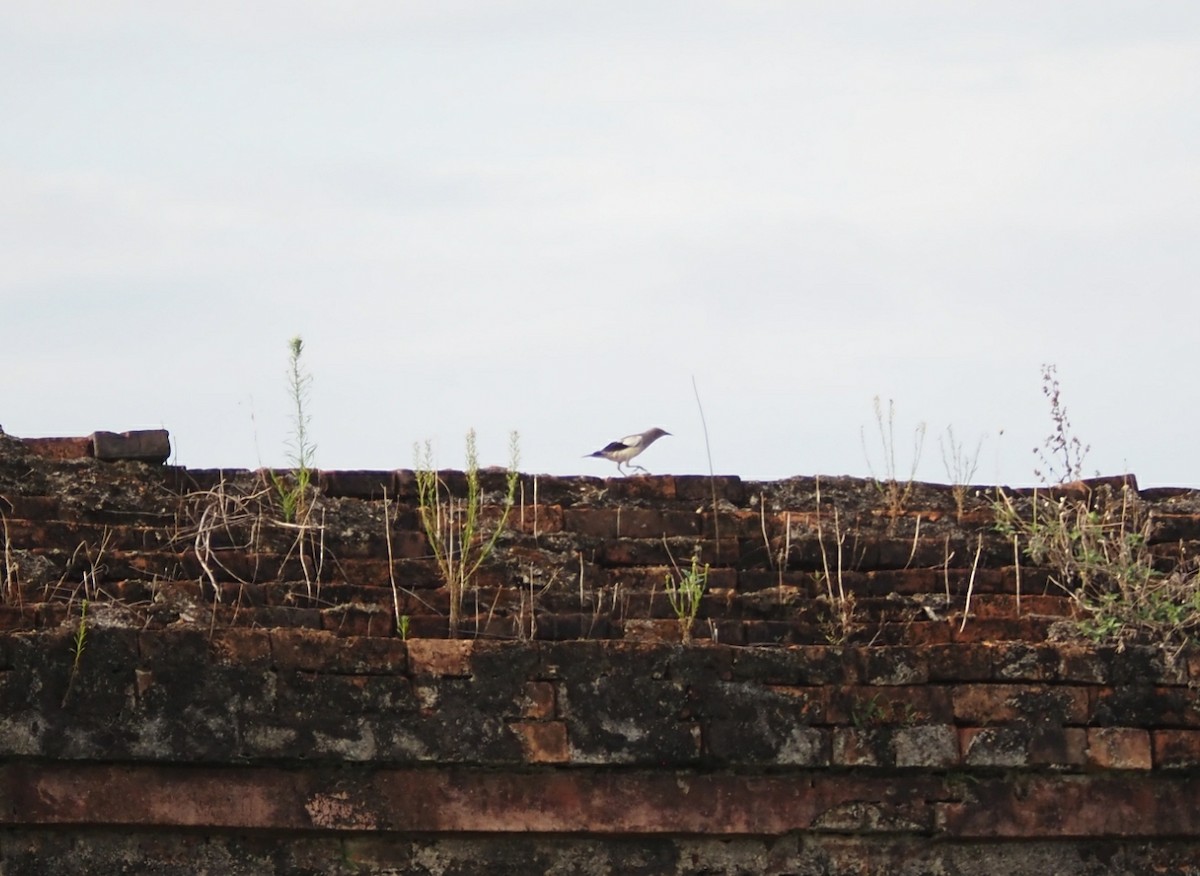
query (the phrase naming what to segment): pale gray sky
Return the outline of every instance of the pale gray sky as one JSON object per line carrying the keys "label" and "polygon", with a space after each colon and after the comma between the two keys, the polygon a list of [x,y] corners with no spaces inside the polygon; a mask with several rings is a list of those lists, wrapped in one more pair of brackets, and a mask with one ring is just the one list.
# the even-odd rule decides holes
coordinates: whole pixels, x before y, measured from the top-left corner
{"label": "pale gray sky", "polygon": [[860,429],[879,463],[872,397],[895,399],[899,465],[906,468],[915,423],[929,424],[919,477],[946,480],[935,437],[949,425],[969,445],[986,433],[976,481],[1033,483],[1034,448],[1052,428],[1038,370],[1054,361],[1076,433],[1092,446],[1088,470],[1136,472],[1144,484],[1200,485],[1200,400],[1190,336],[1200,314],[1200,3],[1183,2],[713,2],[131,2],[65,4],[8,0],[0,10],[0,426],[22,436],[166,426],[186,466],[283,464],[288,433],[285,372],[288,337],[303,335],[314,383],[309,409],[321,467],[409,467],[413,441],[433,438],[439,464],[461,466],[463,432],[476,427],[484,464],[505,462],[508,430],[519,430],[525,471],[612,474],[612,463],[579,458],[616,437],[657,425],[674,432],[638,460],[657,473],[708,472],[691,377],[699,384],[717,471],[752,477],[868,473]]}

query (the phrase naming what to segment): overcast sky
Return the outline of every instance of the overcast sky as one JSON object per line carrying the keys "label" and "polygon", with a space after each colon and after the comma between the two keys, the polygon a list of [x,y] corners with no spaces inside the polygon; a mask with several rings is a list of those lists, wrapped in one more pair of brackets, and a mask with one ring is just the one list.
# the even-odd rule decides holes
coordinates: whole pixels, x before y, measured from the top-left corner
{"label": "overcast sky", "polygon": [[700,389],[716,472],[759,478],[883,471],[872,398],[895,399],[897,468],[909,467],[916,424],[929,427],[918,477],[947,481],[937,441],[949,425],[970,454],[984,435],[976,482],[1035,483],[1033,449],[1053,428],[1040,383],[1041,363],[1056,363],[1074,432],[1092,447],[1087,472],[1135,471],[1142,484],[1200,485],[1200,352],[1200,2],[1140,2],[846,2],[646,2],[104,2],[70,4],[6,0],[0,17],[0,426],[21,437],[167,427],[180,464],[196,467],[278,465],[288,458],[287,339],[301,334],[313,383],[308,409],[321,468],[409,468],[413,442],[432,438],[439,465],[461,467],[463,432],[476,427],[483,464],[504,464],[510,429],[519,430],[523,471],[610,475],[612,463],[579,457],[616,437],[658,425],[672,432],[638,460],[655,473],[707,473],[709,464],[692,382]]}

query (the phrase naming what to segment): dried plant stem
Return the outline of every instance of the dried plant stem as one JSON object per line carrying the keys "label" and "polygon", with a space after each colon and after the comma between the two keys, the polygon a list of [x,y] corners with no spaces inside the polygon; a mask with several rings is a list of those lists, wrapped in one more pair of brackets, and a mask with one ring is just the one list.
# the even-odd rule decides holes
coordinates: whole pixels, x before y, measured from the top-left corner
{"label": "dried plant stem", "polygon": [[967,594],[962,621],[959,630],[960,634],[964,629],[969,615],[971,602],[975,580],[982,549],[982,536],[980,536],[978,542],[968,583]]}

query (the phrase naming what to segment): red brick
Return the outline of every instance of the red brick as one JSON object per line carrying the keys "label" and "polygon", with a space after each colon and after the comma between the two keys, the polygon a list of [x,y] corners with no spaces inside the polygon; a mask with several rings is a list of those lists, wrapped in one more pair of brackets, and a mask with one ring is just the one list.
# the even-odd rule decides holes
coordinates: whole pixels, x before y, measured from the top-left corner
{"label": "red brick", "polygon": [[[536,505],[527,503],[523,505],[518,501],[511,509],[506,519],[505,527],[510,530],[536,536],[561,532],[564,527],[564,512],[561,506],[544,504]],[[487,506],[482,511],[480,517],[482,524],[490,530],[503,516],[503,509],[498,506]]]}
{"label": "red brick", "polygon": [[1151,773],[1139,772],[1114,775],[1031,775],[1016,783],[1009,776],[971,780],[961,799],[939,805],[938,829],[942,836],[962,838],[996,838],[1023,839],[1069,837],[1116,838],[1193,836],[1200,832],[1200,782],[1188,780],[1166,781]]}
{"label": "red brick", "polygon": [[247,667],[269,665],[272,659],[271,634],[264,630],[251,630],[236,628],[215,631],[209,642],[210,653],[218,665]]}
{"label": "red brick", "polygon": [[973,597],[971,605],[971,619],[968,624],[977,619],[1013,618],[1026,615],[1035,615],[1061,617],[1074,617],[1074,600],[1065,595],[1061,596],[1032,594],[1024,594],[1020,600],[1020,611],[1016,610],[1019,604],[1014,594],[979,594]]}
{"label": "red brick", "polygon": [[407,642],[410,671],[414,676],[425,675],[439,677],[471,677],[471,662],[475,641],[464,639],[411,639]]}
{"label": "red brick", "polygon": [[857,724],[896,725],[914,723],[950,723],[952,712],[949,691],[944,686],[926,685],[907,686],[845,686],[831,690],[827,714],[828,723],[844,725]]}
{"label": "red brick", "polygon": [[682,536],[697,536],[699,532],[699,516],[693,512],[663,511],[655,509],[625,508],[568,508],[563,511],[563,529],[581,535],[604,538],[656,538]]}
{"label": "red brick", "polygon": [[1052,646],[1040,646],[1019,642],[998,643],[995,649],[994,660],[994,675],[997,680],[1010,682],[1051,681],[1057,678],[1060,665],[1059,653]]}
{"label": "red brick", "polygon": [[[381,500],[386,496],[389,501],[395,499],[398,491],[397,480],[395,471],[369,470],[320,470],[317,476],[317,483],[322,493],[331,498],[353,498],[367,500]],[[382,508],[380,524],[382,527]]]}
{"label": "red brick", "polygon": [[339,639],[326,631],[316,631],[305,629],[277,629],[271,631],[270,636],[273,659],[276,666],[281,669],[293,669],[309,671],[328,670],[335,651],[344,646]]}
{"label": "red brick", "polygon": [[957,642],[987,642],[1010,641],[1035,642],[1044,641],[1050,626],[1056,619],[1027,616],[1008,618],[978,619],[972,616],[967,621],[965,627],[961,631],[961,613],[956,613],[952,639]]}
{"label": "red brick", "polygon": [[1067,728],[1050,725],[1035,725],[1025,721],[1003,725],[959,728],[959,742],[963,760],[967,765],[984,767],[1067,766],[1081,766],[1086,763],[1087,735],[1083,728]]}
{"label": "red brick", "polygon": [[90,458],[93,454],[92,438],[88,437],[57,437],[25,438],[19,439],[35,454],[46,459],[59,460]]}
{"label": "red brick", "polygon": [[[831,774],[796,779],[795,775],[737,775],[720,772],[692,774],[558,769],[540,770],[395,769],[375,766],[364,772],[206,766],[202,769],[145,764],[97,765],[84,762],[64,765],[13,762],[0,764],[0,824],[104,827],[108,825],[283,831],[372,831],[438,834],[467,833],[540,834],[778,836],[819,827],[848,829],[847,814],[866,813],[856,827],[870,831],[872,821],[927,833],[933,828],[929,800],[945,799],[939,781],[909,775],[898,795],[894,778]],[[561,755],[564,730],[539,730],[530,737],[530,754]],[[1176,817],[1167,825],[1178,832],[1195,817]],[[978,806],[957,817],[970,829]]]}
{"label": "red brick", "polygon": [[950,644],[952,640],[952,631],[950,625],[944,622],[915,622],[915,623],[904,625],[902,643],[906,645],[923,647]]}
{"label": "red brick", "polygon": [[556,708],[556,694],[554,684],[550,682],[540,681],[532,681],[525,684],[523,697],[520,704],[522,717],[534,720],[545,720],[554,717]]}
{"label": "red brick", "polygon": [[1090,766],[1108,769],[1148,769],[1152,768],[1151,737],[1149,731],[1133,728],[1109,727],[1089,728],[1087,732],[1087,761]]}
{"label": "red brick", "polygon": [[390,636],[396,634],[395,614],[389,610],[369,610],[356,606],[336,606],[338,607],[321,610],[322,628],[340,637],[355,636],[368,637],[373,636]]}
{"label": "red brick", "polygon": [[1092,648],[1078,645],[1063,644],[1058,647],[1059,657],[1058,677],[1063,681],[1105,684],[1110,680],[1109,664]]}
{"label": "red brick", "polygon": [[1048,726],[1035,726],[1031,736],[1028,750],[1030,764],[1060,767],[1065,766],[1083,766],[1087,761],[1088,738],[1085,728]]}
{"label": "red brick", "polygon": [[744,505],[745,497],[745,489],[742,480],[737,475],[719,475],[711,477],[707,475],[677,475],[672,478],[673,496],[664,495],[663,498],[677,498],[683,501],[711,503],[714,491],[718,501],[724,499],[736,506]]}
{"label": "red brick", "polygon": [[1191,730],[1168,729],[1152,731],[1153,758],[1155,768],[1189,768],[1200,766],[1200,730]]}
{"label": "red brick", "polygon": [[1087,688],[1059,685],[970,684],[954,686],[953,691],[953,716],[960,722],[981,725],[1004,723],[1019,719],[1062,720],[1068,723],[1084,724],[1089,716],[1089,697]]}
{"label": "red brick", "polygon": [[672,476],[665,476],[606,477],[603,482],[607,491],[607,497],[615,500],[644,499],[650,501],[670,501],[677,498],[677,479]]}
{"label": "red brick", "polygon": [[882,728],[835,727],[832,732],[832,761],[835,766],[887,766],[886,758],[881,755],[881,750],[886,744],[886,730]]}
{"label": "red brick", "polygon": [[924,649],[929,668],[929,679],[934,682],[947,681],[986,681],[992,678],[995,647],[985,643],[957,643],[932,646]]}
{"label": "red brick", "polygon": [[[633,642],[654,643],[673,643],[682,641],[682,632],[679,622],[674,619],[660,619],[632,618],[625,620],[622,626],[624,640]],[[693,634],[698,630],[699,623],[693,627]]]}
{"label": "red brick", "polygon": [[567,726],[564,721],[534,721],[530,722],[515,722],[510,725],[521,741],[525,760],[530,763],[567,763],[570,759]]}

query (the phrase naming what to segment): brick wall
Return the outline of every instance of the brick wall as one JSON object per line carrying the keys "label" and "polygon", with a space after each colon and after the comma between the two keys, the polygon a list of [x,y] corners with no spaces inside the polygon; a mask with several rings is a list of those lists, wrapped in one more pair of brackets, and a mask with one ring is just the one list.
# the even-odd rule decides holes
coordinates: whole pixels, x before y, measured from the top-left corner
{"label": "brick wall", "polygon": [[[1012,545],[994,532],[987,493],[972,491],[960,517],[948,488],[920,484],[902,515],[888,514],[873,484],[841,477],[750,483],[734,477],[556,478],[526,476],[499,548],[467,592],[457,637],[448,638],[448,594],[419,523],[411,472],[324,472],[308,527],[281,523],[262,472],[189,470],[122,458],[120,436],[105,437],[100,460],[93,439],[26,444],[0,436],[0,594],[0,873],[991,873],[1029,874],[1200,873],[1200,652],[1141,645],[1099,647],[1074,635],[1073,602],[1039,568],[1015,567]],[[689,646],[663,594],[663,578],[697,552],[711,567],[710,586]],[[1154,508],[1154,541],[1186,552],[1200,531],[1200,499],[1186,490],[1143,491]],[[504,474],[484,473],[488,498],[498,500]]]}

